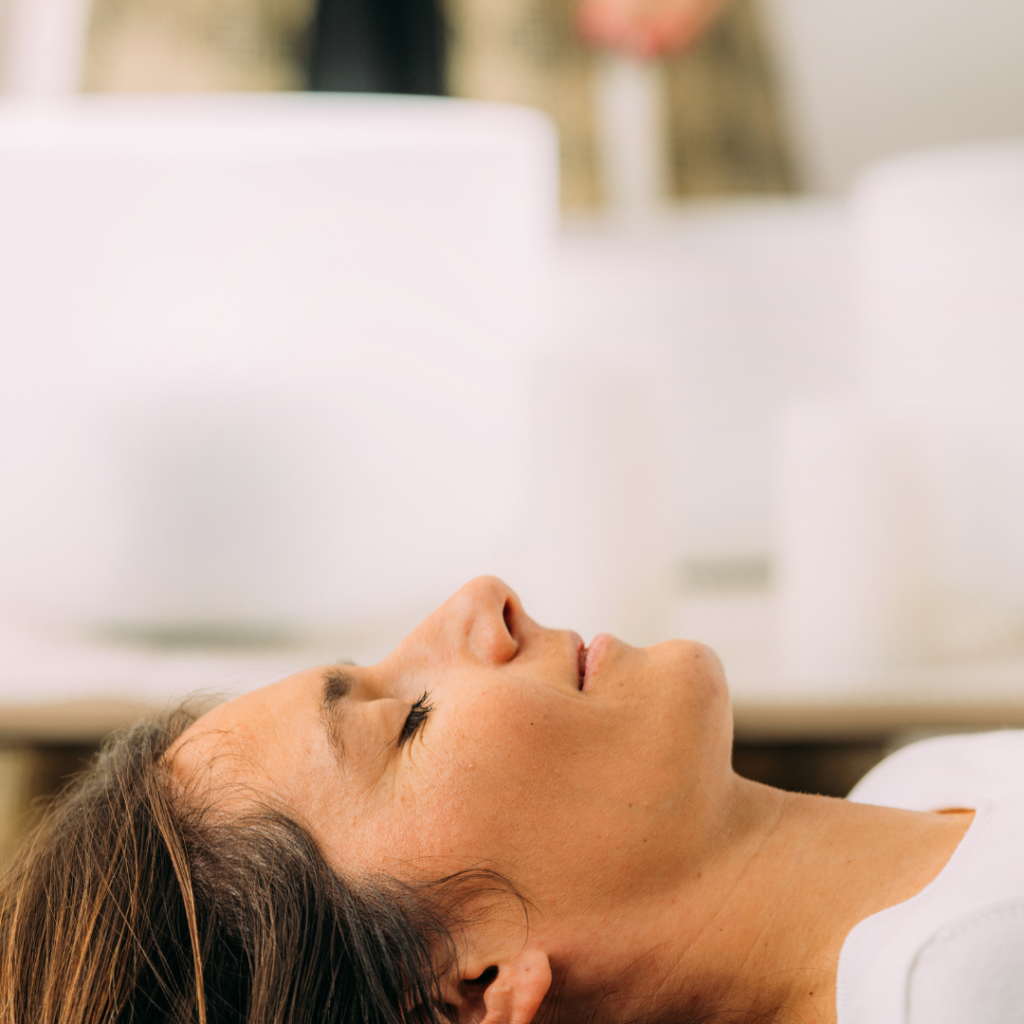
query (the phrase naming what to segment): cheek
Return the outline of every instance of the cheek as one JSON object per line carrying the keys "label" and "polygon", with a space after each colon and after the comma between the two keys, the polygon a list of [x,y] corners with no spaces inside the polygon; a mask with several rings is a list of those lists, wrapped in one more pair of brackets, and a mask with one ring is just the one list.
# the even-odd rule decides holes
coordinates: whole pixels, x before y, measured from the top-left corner
{"label": "cheek", "polygon": [[[414,743],[373,814],[361,823],[359,844],[369,868],[389,868],[403,877],[435,877],[483,862],[522,878],[558,864],[579,864],[608,856],[620,847],[649,845],[671,820],[695,823],[729,767],[729,730],[718,720],[728,718],[728,700],[718,676],[698,653],[682,660],[674,650],[661,678],[649,678],[650,689],[631,686],[621,701],[588,701],[528,686],[478,687],[437,710],[421,742]],[[636,851],[618,851],[634,860]],[[687,679],[680,689],[680,668]]]}
{"label": "cheek", "polygon": [[485,689],[436,712],[422,742],[411,748],[407,759],[399,766],[395,782],[379,814],[362,829],[369,858],[384,857],[392,864],[422,862],[427,874],[436,877],[440,870],[456,870],[470,863],[514,858],[519,848],[536,844],[538,834],[549,830],[552,818],[564,818],[578,796],[577,767],[587,745],[577,703],[563,698],[539,696],[526,690],[510,693],[507,686],[493,695]]}
{"label": "cheek", "polygon": [[485,860],[509,866],[536,861],[547,848],[558,848],[560,862],[578,862],[583,855],[576,847],[592,848],[633,827],[652,800],[664,800],[664,779],[652,786],[651,763],[657,759],[653,750],[643,749],[653,734],[630,709],[616,710],[572,698],[532,699],[525,693],[520,698],[503,700],[500,716],[482,706],[474,717],[464,712],[445,726],[443,746],[430,751],[437,756],[424,776],[431,784],[417,793],[417,841],[437,855],[460,860],[462,865]]}

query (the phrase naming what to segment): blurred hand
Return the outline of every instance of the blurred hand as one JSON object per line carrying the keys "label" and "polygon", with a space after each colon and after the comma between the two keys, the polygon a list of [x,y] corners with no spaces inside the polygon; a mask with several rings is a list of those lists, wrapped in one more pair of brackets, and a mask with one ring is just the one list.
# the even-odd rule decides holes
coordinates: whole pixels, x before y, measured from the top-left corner
{"label": "blurred hand", "polygon": [[696,41],[729,0],[582,0],[576,16],[578,28],[585,41],[632,56],[653,57],[683,50]]}

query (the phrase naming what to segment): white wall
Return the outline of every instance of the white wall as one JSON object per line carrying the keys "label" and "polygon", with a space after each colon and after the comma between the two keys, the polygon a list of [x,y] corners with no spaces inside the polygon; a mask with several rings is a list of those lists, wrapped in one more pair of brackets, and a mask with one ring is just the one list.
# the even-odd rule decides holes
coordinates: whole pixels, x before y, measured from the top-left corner
{"label": "white wall", "polygon": [[1024,134],[1024,2],[1016,0],[884,0],[761,0],[763,17],[776,42],[778,66],[808,185],[816,190],[843,191],[865,163],[908,149]]}

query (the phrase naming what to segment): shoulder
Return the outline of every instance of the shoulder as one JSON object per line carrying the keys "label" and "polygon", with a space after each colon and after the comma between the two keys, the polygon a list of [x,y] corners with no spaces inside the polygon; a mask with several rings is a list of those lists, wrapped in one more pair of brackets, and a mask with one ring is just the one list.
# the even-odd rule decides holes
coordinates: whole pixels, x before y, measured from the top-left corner
{"label": "shoulder", "polygon": [[899,750],[869,773],[850,795],[856,801],[925,811],[960,806],[978,809],[972,825],[943,871],[915,897],[862,920],[848,935],[839,962],[837,1006],[839,1024],[1004,1024],[1008,1021],[1024,1021],[1024,730],[942,737],[921,742]]}
{"label": "shoulder", "polygon": [[955,806],[974,806],[980,801],[1001,801],[1024,793],[1024,730],[1004,730],[989,733],[937,737],[909,745],[894,753],[869,772],[850,793],[849,799],[856,802],[877,804],[916,810],[932,810]]}

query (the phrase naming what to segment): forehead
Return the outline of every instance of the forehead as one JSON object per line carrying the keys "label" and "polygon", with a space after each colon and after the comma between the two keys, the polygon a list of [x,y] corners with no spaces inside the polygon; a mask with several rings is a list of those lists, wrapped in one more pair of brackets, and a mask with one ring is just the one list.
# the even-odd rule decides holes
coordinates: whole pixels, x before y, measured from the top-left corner
{"label": "forehead", "polygon": [[253,796],[289,805],[299,782],[311,767],[318,769],[328,747],[323,715],[324,670],[310,669],[225,702],[200,717],[175,742],[167,755],[174,775],[187,784],[239,791],[250,788]]}

